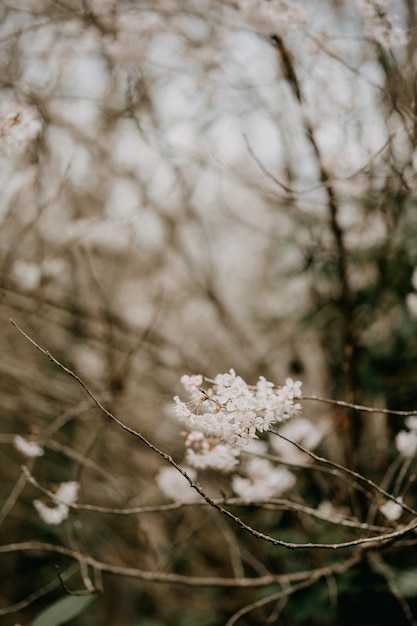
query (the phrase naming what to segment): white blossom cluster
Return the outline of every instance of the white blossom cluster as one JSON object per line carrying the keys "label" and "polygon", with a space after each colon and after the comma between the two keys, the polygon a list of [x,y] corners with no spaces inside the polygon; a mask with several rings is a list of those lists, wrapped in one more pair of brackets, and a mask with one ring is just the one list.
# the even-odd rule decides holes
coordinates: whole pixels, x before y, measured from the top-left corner
{"label": "white blossom cluster", "polygon": [[40,287],[42,281],[53,281],[62,277],[66,269],[65,261],[61,259],[52,257],[48,257],[39,263],[34,263],[19,259],[14,262],[12,267],[11,276],[16,286],[23,291],[33,291]]}
{"label": "white blossom cluster", "polygon": [[[33,504],[42,520],[47,524],[52,525],[60,525],[69,515],[70,506],[76,502],[80,485],[75,481],[69,481],[67,482],[62,482],[56,490],[50,494],[51,498],[49,504],[39,499],[34,499]],[[44,455],[44,449],[36,441],[27,439],[17,434],[13,439],[14,446],[19,452],[28,458],[36,458]]]}
{"label": "white blossom cluster", "polygon": [[398,452],[406,458],[410,458],[416,455],[417,449],[417,416],[411,416],[404,420],[409,430],[400,430],[396,436],[396,445]]}
{"label": "white blossom cluster", "polygon": [[365,36],[385,47],[390,48],[401,47],[407,45],[407,36],[404,30],[399,26],[395,25],[395,21],[399,18],[395,15],[391,16],[385,10],[390,1],[385,0],[357,0],[356,4],[362,16],[364,24],[364,32]]}
{"label": "white blossom cluster", "polygon": [[62,482],[56,491],[51,495],[52,499],[51,505],[47,504],[42,500],[34,500],[33,504],[42,520],[47,524],[52,525],[58,525],[68,518],[70,506],[76,502],[78,495],[78,491],[80,486],[78,482],[74,481]]}
{"label": "white blossom cluster", "polygon": [[[156,479],[158,486],[162,493],[168,498],[180,503],[187,503],[194,502],[201,498],[198,492],[192,488],[186,478],[174,467],[164,467],[160,469]],[[197,474],[195,470],[191,468],[185,467],[183,469],[192,480],[195,480]]]}
{"label": "white blossom cluster", "polygon": [[[258,440],[258,434],[268,431],[273,424],[285,421],[300,414],[301,406],[297,401],[301,396],[301,382],[287,378],[283,387],[278,387],[261,376],[255,386],[249,386],[232,368],[228,373],[219,374],[212,380],[199,375],[184,376],[180,379],[191,400],[187,403],[182,401],[176,395],[174,409],[178,419],[190,429],[184,434],[186,453],[185,462],[189,476],[194,479],[197,470],[213,469],[225,473],[232,473],[231,486],[235,494],[248,501],[261,501],[276,497],[294,486],[297,478],[285,468],[277,467],[268,460],[259,456],[267,452],[268,442]],[[162,492],[170,498],[180,502],[194,501],[198,495],[175,468],[163,468],[158,474],[157,483]],[[244,459],[239,458],[243,449],[247,454]]]}
{"label": "white blossom cluster", "polygon": [[[218,439],[225,444],[243,446],[263,432],[268,431],[273,424],[284,421],[300,413],[301,407],[295,400],[301,397],[301,382],[288,378],[283,387],[276,387],[264,377],[260,377],[255,387],[250,387],[232,368],[228,373],[218,374],[214,380],[205,379],[201,376],[183,376],[180,381],[191,396],[191,402],[187,403],[181,401],[177,395],[174,399],[176,415],[182,423],[186,424],[190,429],[203,432],[206,436]],[[208,382],[212,385],[205,391],[201,388],[202,382]]]}
{"label": "white blossom cluster", "polygon": [[186,451],[186,460],[188,465],[197,469],[215,469],[226,473],[232,471],[238,463],[239,449],[223,443],[215,439],[205,437],[203,433],[199,431],[191,431],[186,437],[185,441]]}

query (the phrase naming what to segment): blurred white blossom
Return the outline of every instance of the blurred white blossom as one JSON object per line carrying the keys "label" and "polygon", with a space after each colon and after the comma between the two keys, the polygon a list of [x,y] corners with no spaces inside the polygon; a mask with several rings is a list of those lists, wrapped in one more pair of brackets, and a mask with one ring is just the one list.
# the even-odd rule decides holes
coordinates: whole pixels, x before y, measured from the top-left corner
{"label": "blurred white blossom", "polygon": [[77,499],[80,485],[77,481],[68,481],[60,484],[58,488],[53,495],[53,500],[56,502],[65,504],[69,506],[70,505],[75,503]]}
{"label": "blurred white blossom", "polygon": [[17,286],[24,291],[32,291],[38,288],[41,282],[42,275],[42,271],[39,265],[21,260],[17,260],[13,265],[12,270],[12,276]]}
{"label": "blurred white blossom", "polygon": [[417,431],[409,431],[401,430],[396,436],[396,446],[399,453],[408,458],[412,457],[416,454],[417,448]]}
{"label": "blurred white blossom", "polygon": [[409,430],[417,432],[417,416],[413,415],[411,416],[410,416],[405,419],[405,423]]}
{"label": "blurred white blossom", "polygon": [[[323,438],[329,430],[329,424],[325,419],[315,424],[299,415],[292,420],[285,423],[279,430],[280,434],[309,450],[313,451],[320,443]],[[275,435],[270,435],[270,442],[271,446],[276,453],[287,462],[296,463],[304,463],[310,461],[311,457],[304,453],[291,443]]]}
{"label": "blurred white blossom", "polygon": [[406,302],[408,310],[409,310],[410,314],[413,318],[417,318],[417,293],[411,292],[407,294],[406,298]]}
{"label": "blurred white blossom", "polygon": [[29,458],[33,458],[40,457],[44,455],[44,449],[35,441],[30,441],[19,435],[14,436],[14,446],[20,453]]}
{"label": "blurred white blossom", "polygon": [[49,525],[57,525],[61,524],[64,520],[68,518],[69,512],[69,507],[64,504],[59,504],[55,506],[49,506],[40,500],[34,500],[33,503],[39,515],[44,522]]}
{"label": "blurred white blossom", "polygon": [[68,518],[70,506],[76,502],[80,485],[77,481],[69,481],[61,483],[56,491],[51,494],[52,502],[47,504],[41,500],[34,500],[33,503],[41,518],[46,524],[57,525]]}
{"label": "blurred white blossom", "polygon": [[[401,517],[403,510],[402,506],[396,502],[391,500],[387,500],[386,502],[379,507],[379,509],[384,516],[390,521],[396,521]],[[400,496],[397,500],[402,503],[402,499]]]}
{"label": "blurred white blossom", "polygon": [[334,523],[341,522],[349,516],[349,511],[347,507],[343,507],[335,506],[331,501],[327,500],[323,500],[318,507],[317,511],[320,517],[326,518],[330,521]]}
{"label": "blurred white blossom", "polygon": [[[186,478],[174,467],[162,467],[156,477],[156,481],[159,488],[166,497],[176,502],[183,503],[195,502],[197,500],[201,498],[198,492],[192,488]],[[196,477],[196,471],[191,468],[184,467],[184,469],[190,478],[194,481]]]}
{"label": "blurred white blossom", "polygon": [[276,467],[266,459],[253,457],[246,461],[244,471],[245,476],[234,476],[232,482],[233,491],[239,496],[244,499],[251,502],[262,501],[281,496],[285,492],[294,487],[296,483],[296,476],[286,468]]}

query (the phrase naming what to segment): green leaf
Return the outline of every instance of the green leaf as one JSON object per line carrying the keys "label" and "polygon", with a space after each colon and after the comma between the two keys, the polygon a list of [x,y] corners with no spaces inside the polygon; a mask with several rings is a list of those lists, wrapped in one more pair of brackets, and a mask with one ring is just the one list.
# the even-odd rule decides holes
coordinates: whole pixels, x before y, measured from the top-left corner
{"label": "green leaf", "polygon": [[79,615],[91,602],[96,595],[93,594],[79,596],[75,595],[66,596],[58,600],[38,614],[36,618],[31,622],[30,626],[58,626],[66,623],[73,618]]}

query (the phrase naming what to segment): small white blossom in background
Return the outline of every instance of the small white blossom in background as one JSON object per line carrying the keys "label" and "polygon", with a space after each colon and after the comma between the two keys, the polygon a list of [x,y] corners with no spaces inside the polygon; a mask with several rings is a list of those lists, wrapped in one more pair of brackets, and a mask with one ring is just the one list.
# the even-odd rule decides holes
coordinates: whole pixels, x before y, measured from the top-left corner
{"label": "small white blossom in background", "polygon": [[294,487],[296,483],[296,479],[295,475],[285,468],[276,467],[266,459],[256,458],[249,458],[245,464],[244,477],[238,476],[234,476],[232,480],[232,487],[234,492],[240,497],[249,502],[265,501],[275,497],[279,497],[285,492]]}
{"label": "small white blossom in background", "polygon": [[[380,512],[390,521],[397,521],[401,516],[403,512],[403,509],[401,505],[391,500],[389,500],[382,504],[379,508]],[[402,499],[400,496],[397,500],[402,503]]]}
{"label": "small white blossom in background", "polygon": [[[163,467],[160,470],[156,478],[157,485],[163,494],[168,498],[179,503],[190,503],[201,499],[200,494],[194,489],[190,485],[186,478],[174,467]],[[196,471],[191,468],[184,467],[184,469],[190,478],[194,481],[196,477]]]}
{"label": "small white blossom in background", "polygon": [[405,424],[409,430],[402,430],[397,433],[395,441],[398,452],[408,459],[416,455],[417,451],[417,416],[410,416],[405,420]]}
{"label": "small white blossom in background", "polygon": [[70,481],[61,483],[59,487],[53,495],[53,500],[58,503],[62,503],[69,506],[75,503],[78,497],[78,493],[80,485],[77,481]]}
{"label": "small white blossom in background", "polygon": [[410,416],[405,419],[405,423],[409,430],[415,432],[417,432],[417,416],[413,416],[415,415],[411,416]]}
{"label": "small white blossom in background", "polygon": [[409,431],[401,430],[396,436],[395,440],[397,449],[399,453],[408,458],[412,457],[416,454],[417,450],[417,432],[413,430],[414,431]]}
{"label": "small white blossom in background", "polygon": [[406,298],[406,302],[408,310],[409,310],[410,314],[413,318],[417,318],[417,293],[411,292],[407,294]]}
{"label": "small white blossom in background", "polygon": [[13,264],[12,271],[12,277],[17,287],[25,291],[32,291],[38,288],[41,282],[42,275],[42,271],[40,266],[34,263],[18,260]]}
{"label": "small white blossom in background", "polygon": [[307,21],[306,13],[302,7],[297,2],[258,0],[239,0],[237,5],[242,21],[248,26],[263,34],[268,35],[285,33],[292,29],[301,28],[305,28]]}
{"label": "small white blossom in background", "polygon": [[[174,399],[175,403],[174,410],[179,420],[191,429],[203,432],[207,437],[219,439],[226,444],[244,446],[251,440],[257,438],[258,434],[269,430],[272,424],[284,421],[298,414],[302,406],[294,400],[301,398],[301,383],[288,378],[283,387],[276,387],[264,378],[260,377],[256,387],[251,387],[232,369],[227,373],[217,375],[214,380],[205,379],[201,376],[182,376],[181,381],[192,400],[187,403],[181,401],[177,395]],[[212,384],[207,390],[202,390],[200,386],[203,382]]]}
{"label": "small white blossom in background", "polygon": [[15,151],[20,151],[26,147],[29,143],[38,137],[42,129],[42,123],[32,110],[20,107],[16,107],[16,109],[0,117],[0,145],[7,153]]}
{"label": "small white blossom in background", "polygon": [[357,0],[356,5],[363,18],[364,24],[364,35],[384,47],[389,48],[404,47],[408,42],[408,37],[404,30],[393,23],[399,19],[396,15],[390,16],[385,10],[389,2],[381,0]]}
{"label": "small white blossom in background", "polygon": [[35,441],[31,441],[24,438],[17,434],[14,438],[14,446],[20,453],[29,458],[33,458],[40,457],[44,455],[44,449]]}
{"label": "small white blossom in background", "polygon": [[61,524],[64,520],[68,518],[69,514],[69,507],[64,504],[60,504],[52,507],[47,505],[40,500],[34,500],[33,503],[39,515],[44,522],[49,525],[57,525]]}
{"label": "small white blossom in background", "polygon": [[[295,417],[294,419],[286,423],[279,429],[279,433],[310,451],[315,450],[323,438],[329,431],[330,426],[326,420],[315,424],[302,417]],[[311,457],[304,453],[291,443],[275,435],[271,435],[269,440],[272,448],[281,458],[287,462],[296,463],[305,463],[311,461]]]}
{"label": "small white blossom in background", "polygon": [[417,318],[417,293],[415,293],[417,290],[417,267],[415,267],[412,275],[411,280],[412,286],[415,291],[407,294],[406,299],[406,304],[411,316],[414,318]]}
{"label": "small white blossom in background", "polygon": [[203,433],[196,431],[192,431],[187,435],[185,440],[186,454],[186,461],[188,465],[197,469],[214,469],[225,473],[230,472],[234,469],[239,462],[237,458],[239,454],[240,450],[225,444],[220,443],[216,440],[206,438]]}
{"label": "small white blossom in background", "polygon": [[41,500],[34,500],[33,503],[41,518],[46,523],[52,525],[58,525],[68,518],[69,514],[70,506],[76,502],[80,485],[75,481],[62,482],[56,491],[51,494],[52,501],[51,505],[46,504]]}
{"label": "small white blossom in background", "polygon": [[324,518],[334,523],[340,522],[346,519],[349,515],[349,511],[347,507],[338,507],[328,500],[323,500],[320,504],[317,509],[317,513]]}

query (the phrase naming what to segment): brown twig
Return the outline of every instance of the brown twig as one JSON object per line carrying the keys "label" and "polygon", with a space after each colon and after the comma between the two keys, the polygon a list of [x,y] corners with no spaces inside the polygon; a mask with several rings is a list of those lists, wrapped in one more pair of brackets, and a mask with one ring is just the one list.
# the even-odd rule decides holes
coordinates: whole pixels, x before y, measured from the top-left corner
{"label": "brown twig", "polygon": [[[43,348],[24,332],[15,322],[11,320],[16,329],[36,348],[67,374],[77,381],[88,395],[107,417],[115,423],[123,430],[134,436],[167,462],[186,478],[191,487],[196,490],[207,503],[229,518],[242,529],[248,532],[258,539],[265,541],[274,545],[293,550],[298,549],[328,549],[335,550],[364,545],[373,545],[392,541],[413,531],[417,526],[417,520],[408,525],[392,532],[339,543],[295,543],[277,539],[259,531],[247,524],[240,518],[219,504],[204,491],[199,483],[194,482],[184,469],[180,467],[169,454],[165,453],[145,438],[142,434],[125,424],[118,418],[108,411],[83,381],[73,372],[61,363],[48,351]],[[316,459],[347,473],[372,486],[392,500],[397,501],[395,497],[381,490],[371,481],[352,471],[339,465],[318,457],[301,446],[294,444],[301,450]],[[404,509],[416,515],[412,508],[402,505]]]}
{"label": "brown twig", "polygon": [[349,408],[357,411],[373,413],[378,414],[393,415],[404,416],[404,417],[413,416],[417,415],[417,410],[406,411],[380,408],[361,405],[340,400],[336,400],[318,396],[314,395],[304,396],[299,400],[306,400],[318,401],[320,402],[342,407]]}
{"label": "brown twig", "polygon": [[347,474],[360,482],[365,484],[374,492],[378,492],[386,498],[393,501],[401,506],[406,511],[417,517],[417,511],[416,511],[407,505],[398,500],[398,498],[385,490],[370,479],[357,472],[332,461],[319,456],[305,448],[301,445],[289,439],[275,430],[271,430],[270,432],[295,446],[295,447],[309,456],[315,461],[335,469],[339,472]]}
{"label": "brown twig", "polygon": [[[231,588],[260,588],[275,584],[289,584],[309,579],[313,576],[326,576],[332,573],[337,573],[341,563],[334,563],[330,565],[315,569],[283,574],[270,574],[253,577],[244,576],[239,578],[209,576],[205,577],[191,576],[161,571],[148,571],[139,568],[110,564],[61,545],[38,541],[27,541],[0,546],[0,554],[16,552],[49,552],[61,555],[75,560],[79,563],[83,562],[99,573],[106,573],[156,583],[179,584],[190,587],[207,587],[211,586]],[[359,551],[344,561],[342,563],[349,563],[350,568],[362,559],[362,552]]]}

